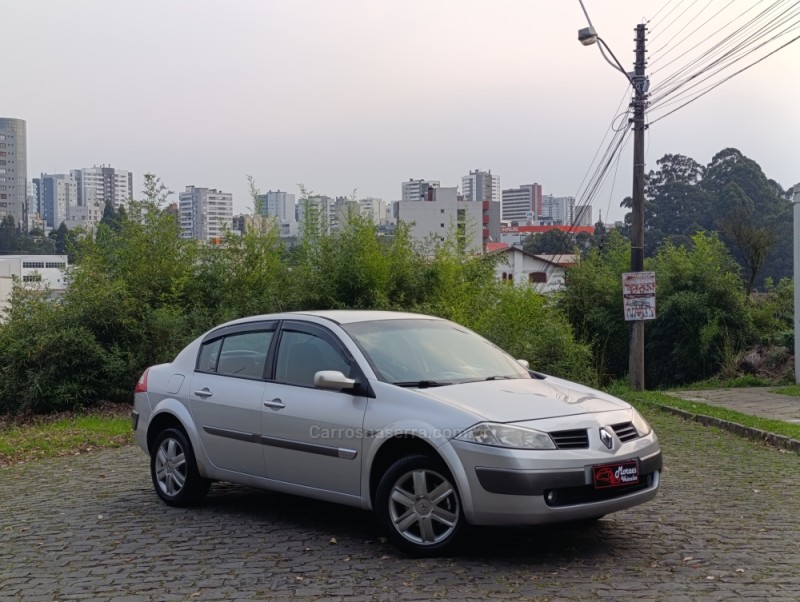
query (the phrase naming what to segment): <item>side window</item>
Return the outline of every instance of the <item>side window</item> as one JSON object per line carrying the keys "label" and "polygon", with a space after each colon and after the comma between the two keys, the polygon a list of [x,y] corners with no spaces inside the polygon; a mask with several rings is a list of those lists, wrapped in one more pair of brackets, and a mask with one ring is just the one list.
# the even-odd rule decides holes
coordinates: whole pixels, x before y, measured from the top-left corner
{"label": "side window", "polygon": [[263,378],[266,357],[274,331],[256,331],[232,334],[203,344],[201,348],[197,364],[197,370],[205,372],[214,372],[224,375],[253,378]]}
{"label": "side window", "polygon": [[197,365],[197,370],[205,372],[215,372],[220,349],[222,344],[222,339],[220,338],[209,342],[202,345]]}
{"label": "side window", "polygon": [[342,372],[346,376],[350,376],[351,367],[349,362],[333,344],[324,338],[310,333],[286,330],[282,333],[278,348],[275,380],[283,383],[307,386],[312,386],[315,373],[321,370],[336,370]]}

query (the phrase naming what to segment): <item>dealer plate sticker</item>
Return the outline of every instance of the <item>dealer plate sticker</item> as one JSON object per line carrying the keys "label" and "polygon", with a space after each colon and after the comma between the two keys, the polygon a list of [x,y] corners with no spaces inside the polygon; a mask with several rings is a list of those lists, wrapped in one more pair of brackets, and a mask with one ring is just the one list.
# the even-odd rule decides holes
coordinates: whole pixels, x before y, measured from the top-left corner
{"label": "dealer plate sticker", "polygon": [[634,460],[613,464],[593,466],[594,486],[598,489],[639,484],[639,477],[638,462]]}

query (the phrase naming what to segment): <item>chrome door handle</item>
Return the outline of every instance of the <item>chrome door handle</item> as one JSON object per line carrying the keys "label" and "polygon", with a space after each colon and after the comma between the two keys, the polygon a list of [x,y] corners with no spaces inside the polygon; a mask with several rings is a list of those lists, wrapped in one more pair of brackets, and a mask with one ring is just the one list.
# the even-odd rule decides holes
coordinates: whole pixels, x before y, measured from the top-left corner
{"label": "chrome door handle", "polygon": [[268,407],[274,410],[278,410],[284,408],[285,408],[285,404],[278,398],[268,401],[264,401],[263,403],[265,407]]}
{"label": "chrome door handle", "polygon": [[205,389],[194,391],[194,395],[195,395],[202,398],[207,398],[212,396],[212,392],[207,388],[203,388]]}

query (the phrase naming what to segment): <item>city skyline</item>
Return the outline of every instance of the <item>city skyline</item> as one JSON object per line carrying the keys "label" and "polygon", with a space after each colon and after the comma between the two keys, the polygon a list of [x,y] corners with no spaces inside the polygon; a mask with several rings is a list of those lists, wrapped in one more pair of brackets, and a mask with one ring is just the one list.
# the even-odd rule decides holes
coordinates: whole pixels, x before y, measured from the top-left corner
{"label": "city skyline", "polygon": [[[282,190],[297,195],[300,182],[316,194],[382,198],[385,202],[401,199],[401,183],[412,178],[438,180],[443,187],[457,186],[471,170],[493,171],[506,189],[539,182],[545,195],[576,196],[615,114],[625,109],[630,96],[624,76],[607,65],[595,47],[581,47],[576,32],[588,24],[578,2],[556,3],[452,1],[391,3],[374,0],[241,2],[231,5],[216,2],[172,3],[142,2],[108,9],[97,0],[49,4],[46,12],[22,0],[9,0],[0,12],[15,27],[4,31],[10,47],[25,49],[5,65],[3,115],[27,121],[28,180],[42,173],[63,173],[78,166],[109,164],[135,173],[134,194],[139,197],[143,173],[154,172],[173,192],[171,203],[186,186],[209,187],[233,194],[235,214],[253,209],[246,175],[252,175],[261,191]],[[800,84],[792,71],[800,61],[800,44],[792,44],[647,130],[647,171],[666,153],[684,154],[706,165],[719,150],[733,146],[760,164],[769,177],[786,188],[800,182],[800,167],[792,155],[792,141],[800,130]],[[666,18],[663,2],[622,0],[612,6],[587,0],[585,4],[596,29],[626,68],[632,67],[634,26],[649,18],[649,72],[653,91],[663,83],[659,71],[671,61],[682,62],[670,45],[690,48],[696,20],[682,29],[678,12]],[[608,184],[590,202],[607,220],[622,219],[619,202],[631,192],[631,145],[626,146]],[[730,18],[757,4],[748,0]],[[725,6],[715,0],[706,16]],[[102,75],[102,82],[89,86],[92,75]]]}

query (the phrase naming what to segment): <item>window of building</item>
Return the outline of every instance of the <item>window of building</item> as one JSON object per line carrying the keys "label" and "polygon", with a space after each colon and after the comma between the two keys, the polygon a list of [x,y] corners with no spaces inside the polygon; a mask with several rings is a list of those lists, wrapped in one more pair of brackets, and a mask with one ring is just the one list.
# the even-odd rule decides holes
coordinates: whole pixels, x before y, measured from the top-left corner
{"label": "window of building", "polygon": [[30,275],[23,275],[23,282],[41,282],[43,277],[39,274],[32,274]]}
{"label": "window of building", "polygon": [[547,276],[546,272],[531,272],[529,275],[529,281],[532,283],[547,283]]}

